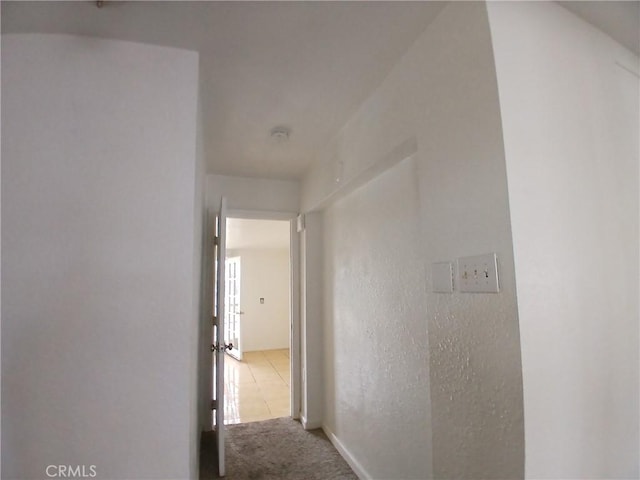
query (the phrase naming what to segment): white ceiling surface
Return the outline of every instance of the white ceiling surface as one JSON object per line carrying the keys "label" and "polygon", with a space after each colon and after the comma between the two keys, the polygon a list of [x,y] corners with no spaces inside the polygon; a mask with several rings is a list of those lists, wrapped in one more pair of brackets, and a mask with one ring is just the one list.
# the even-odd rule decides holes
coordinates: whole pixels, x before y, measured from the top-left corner
{"label": "white ceiling surface", "polygon": [[285,249],[289,248],[290,233],[290,221],[246,219],[227,218],[227,234],[226,247],[231,250],[236,249]]}
{"label": "white ceiling surface", "polygon": [[[196,50],[200,52],[206,154],[209,173],[269,178],[296,179],[303,175],[314,158],[314,153],[335,135],[369,94],[383,79],[400,57],[444,6],[437,2],[106,2],[101,9],[93,1],[71,2],[3,2],[2,7],[2,33],[22,32],[67,33],[105,37]],[[272,142],[269,131],[280,124],[291,129],[290,140],[282,145]]]}
{"label": "white ceiling surface", "polygon": [[640,1],[559,1],[558,3],[580,17],[604,31],[617,41],[631,50],[637,55],[640,55]]}
{"label": "white ceiling surface", "polygon": [[[437,2],[163,2],[106,1],[101,9],[93,1],[70,1],[16,2],[2,1],[2,33],[27,32],[80,34],[169,46],[200,51],[203,111],[208,173],[269,178],[298,179],[307,171],[317,150],[336,135],[356,109],[376,87],[417,37],[439,13],[444,4]],[[640,55],[640,2],[568,1],[560,4],[603,30]],[[270,139],[269,131],[280,124],[291,129],[290,141],[279,145]]]}

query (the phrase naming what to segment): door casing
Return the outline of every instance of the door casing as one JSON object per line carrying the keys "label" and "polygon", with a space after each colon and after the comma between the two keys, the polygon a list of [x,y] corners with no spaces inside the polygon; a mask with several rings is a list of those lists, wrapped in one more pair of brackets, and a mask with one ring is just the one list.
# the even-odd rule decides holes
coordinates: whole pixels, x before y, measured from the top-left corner
{"label": "door casing", "polygon": [[291,416],[295,419],[300,419],[302,391],[301,358],[301,325],[300,282],[300,243],[297,228],[297,212],[228,209],[227,218],[253,219],[260,220],[284,220],[289,221],[290,231],[290,302],[289,310],[290,314],[290,355],[291,383],[290,398]]}

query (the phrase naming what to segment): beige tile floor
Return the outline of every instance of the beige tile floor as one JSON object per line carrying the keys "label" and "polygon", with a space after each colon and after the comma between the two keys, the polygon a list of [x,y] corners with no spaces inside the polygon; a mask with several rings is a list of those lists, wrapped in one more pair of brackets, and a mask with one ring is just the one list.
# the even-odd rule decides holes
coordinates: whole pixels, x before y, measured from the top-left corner
{"label": "beige tile floor", "polygon": [[225,359],[225,424],[243,423],[281,417],[290,416],[290,370],[289,349],[248,352],[244,352],[242,361],[238,361],[227,355]]}

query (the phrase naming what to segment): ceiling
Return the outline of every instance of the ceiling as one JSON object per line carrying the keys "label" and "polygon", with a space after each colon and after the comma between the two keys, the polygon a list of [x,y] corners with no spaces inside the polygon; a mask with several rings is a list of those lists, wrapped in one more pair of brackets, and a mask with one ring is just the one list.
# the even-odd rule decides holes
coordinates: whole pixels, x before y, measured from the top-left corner
{"label": "ceiling", "polygon": [[[2,1],[2,32],[66,33],[119,39],[195,50],[200,53],[201,91],[207,169],[209,173],[268,178],[299,179],[308,170],[316,152],[334,136],[443,7],[444,3],[431,1],[413,2],[378,1],[360,2],[319,2],[107,1],[98,9],[94,1]],[[591,2],[559,2],[564,6],[605,31],[639,54],[640,2]],[[291,132],[288,142],[277,143],[270,136],[270,131],[276,126],[286,126]]]}
{"label": "ceiling", "polygon": [[[126,40],[196,50],[200,53],[201,87],[208,173],[270,178],[298,179],[306,172],[317,150],[333,137],[370,93],[384,78],[399,58],[439,12],[444,4],[433,2],[167,2],[105,1],[102,8],[97,8],[95,1],[72,1],[14,2],[2,1],[2,32],[68,33]],[[287,126],[291,131],[288,143],[277,143],[270,138],[270,131],[277,126]]]}
{"label": "ceiling", "polygon": [[227,231],[226,246],[228,250],[239,249],[288,249],[290,237],[290,221],[247,219],[227,218]]}
{"label": "ceiling", "polygon": [[631,50],[637,55],[640,55],[640,1],[574,1],[559,1],[558,3],[575,14],[604,31],[617,41]]}

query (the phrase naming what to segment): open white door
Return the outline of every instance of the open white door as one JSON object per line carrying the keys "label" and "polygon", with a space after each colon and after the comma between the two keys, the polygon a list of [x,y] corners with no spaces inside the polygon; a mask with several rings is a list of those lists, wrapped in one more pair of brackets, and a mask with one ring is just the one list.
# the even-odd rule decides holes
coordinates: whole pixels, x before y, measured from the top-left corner
{"label": "open white door", "polygon": [[242,355],[240,337],[240,315],[243,314],[240,307],[241,279],[241,257],[232,257],[226,259],[225,268],[226,283],[225,288],[225,339],[233,347],[228,350],[228,354],[238,360],[242,360]]}
{"label": "open white door", "polygon": [[224,418],[225,407],[224,402],[224,366],[225,352],[228,347],[225,343],[224,330],[225,280],[226,234],[226,198],[222,197],[217,223],[216,250],[216,277],[215,281],[216,295],[216,307],[213,350],[215,361],[215,395],[214,399],[215,417],[215,426],[218,456],[219,476],[225,476],[225,451]]}

